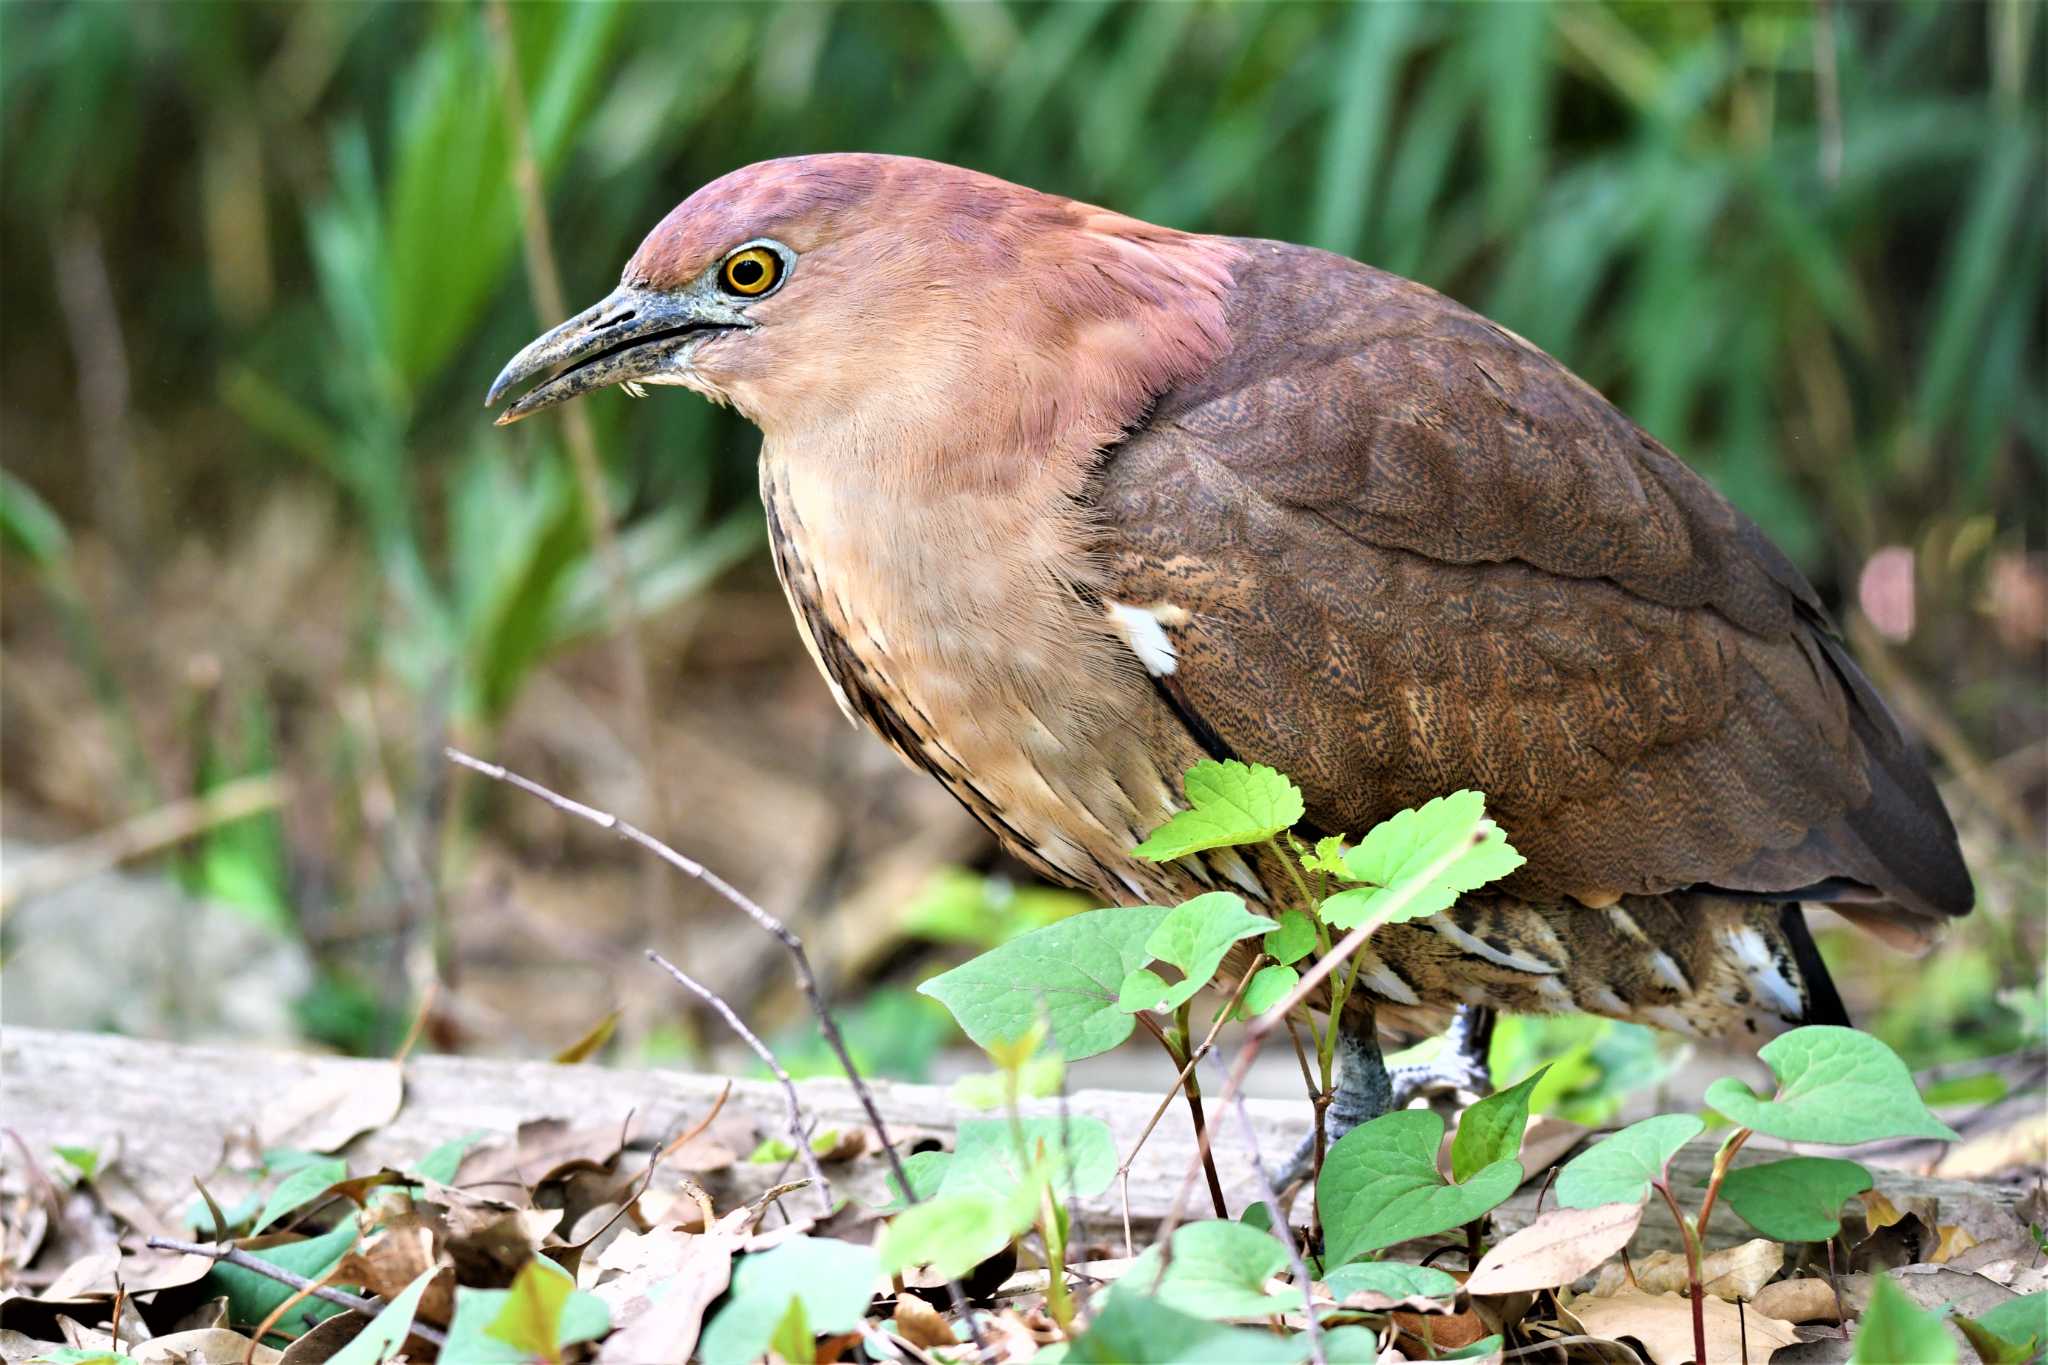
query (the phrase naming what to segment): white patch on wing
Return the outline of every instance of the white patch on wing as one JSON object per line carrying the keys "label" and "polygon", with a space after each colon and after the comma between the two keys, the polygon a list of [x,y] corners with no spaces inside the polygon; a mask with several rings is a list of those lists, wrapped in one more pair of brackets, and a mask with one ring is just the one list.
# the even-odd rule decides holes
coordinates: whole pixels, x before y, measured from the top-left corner
{"label": "white patch on wing", "polygon": [[1670,989],[1683,993],[1689,993],[1693,988],[1673,958],[1660,948],[1650,954],[1648,960],[1654,976]]}
{"label": "white patch on wing", "polygon": [[1778,1012],[1788,1018],[1798,1018],[1804,1010],[1804,1003],[1797,989],[1786,977],[1762,936],[1754,927],[1744,925],[1733,928],[1727,935],[1727,940],[1737,959],[1746,970],[1750,983],[1764,995]]}
{"label": "white patch on wing", "polygon": [[1107,604],[1108,614],[1121,630],[1131,648],[1151,676],[1160,677],[1171,675],[1177,667],[1177,652],[1156,614],[1148,610],[1112,601]]}
{"label": "white patch on wing", "polygon": [[1263,901],[1266,895],[1262,884],[1241,856],[1232,848],[1209,850],[1206,855],[1232,882],[1256,899]]}
{"label": "white patch on wing", "polygon": [[1555,965],[1515,953],[1501,951],[1459,927],[1441,913],[1418,922],[1428,927],[1467,954],[1511,970],[1532,975],[1555,975],[1559,969]]}
{"label": "white patch on wing", "polygon": [[1357,984],[1380,998],[1400,1005],[1417,1005],[1421,1000],[1408,985],[1390,971],[1377,956],[1369,954],[1362,960]]}

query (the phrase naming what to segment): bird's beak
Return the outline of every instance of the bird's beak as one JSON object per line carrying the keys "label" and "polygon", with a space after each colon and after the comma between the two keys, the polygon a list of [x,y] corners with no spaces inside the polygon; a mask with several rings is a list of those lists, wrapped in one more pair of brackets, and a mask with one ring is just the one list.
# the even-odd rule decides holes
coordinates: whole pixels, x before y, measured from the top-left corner
{"label": "bird's beak", "polygon": [[744,324],[730,312],[685,293],[672,293],[622,286],[600,302],[529,343],[506,364],[489,389],[484,406],[493,407],[510,391],[536,378],[546,377],[498,416],[495,423],[502,426],[595,389],[672,372],[671,357],[705,333]]}

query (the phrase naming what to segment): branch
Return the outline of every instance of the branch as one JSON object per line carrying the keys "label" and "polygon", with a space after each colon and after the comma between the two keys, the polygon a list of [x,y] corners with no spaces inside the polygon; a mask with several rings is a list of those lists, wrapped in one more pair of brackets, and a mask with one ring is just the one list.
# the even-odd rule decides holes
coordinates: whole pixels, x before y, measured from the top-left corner
{"label": "branch", "polygon": [[715,992],[689,976],[658,952],[650,949],[645,955],[680,984],[710,1006],[768,1067],[782,1087],[786,1096],[789,1133],[800,1160],[823,1201],[821,1215],[829,1215],[833,1207],[830,1184],[811,1148],[802,1115],[801,1103],[793,1081],[765,1044]]}
{"label": "branch", "polygon": [[[196,1243],[152,1235],[146,1244],[151,1248],[203,1256],[218,1262],[223,1261],[288,1285],[304,1293],[373,1318],[387,1304],[381,1298],[354,1295],[319,1284],[314,1280],[284,1269],[229,1244],[217,1243]],[[445,1346],[448,1338],[441,1330],[416,1320],[409,1329],[410,1333],[437,1346]]]}

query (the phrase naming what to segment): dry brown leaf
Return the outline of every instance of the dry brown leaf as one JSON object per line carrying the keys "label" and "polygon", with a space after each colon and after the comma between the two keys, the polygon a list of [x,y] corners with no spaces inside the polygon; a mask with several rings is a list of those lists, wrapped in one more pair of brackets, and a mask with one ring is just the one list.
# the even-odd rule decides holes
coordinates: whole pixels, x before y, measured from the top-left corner
{"label": "dry brown leaf", "polygon": [[1707,1293],[1724,1300],[1751,1299],[1784,1267],[1784,1245],[1770,1239],[1754,1239],[1747,1242],[1711,1253],[1702,1259],[1701,1270],[1703,1285]]}
{"label": "dry brown leaf", "polygon": [[1538,1290],[1565,1285],[1590,1272],[1627,1244],[1640,1222],[1644,1207],[1636,1203],[1613,1203],[1589,1209],[1554,1209],[1490,1249],[1465,1283],[1469,1293],[1490,1295]]}
{"label": "dry brown leaf", "polygon": [[[741,1244],[741,1232],[755,1215],[745,1206],[726,1215],[710,1232],[699,1234],[671,1233],[673,1239],[642,1250],[644,1269],[657,1257],[666,1257],[680,1251],[681,1259],[674,1270],[660,1277],[665,1287],[660,1300],[649,1302],[644,1290],[655,1281],[651,1275],[633,1295],[612,1306],[615,1329],[598,1348],[597,1365],[638,1365],[657,1360],[686,1360],[692,1355],[701,1330],[705,1311],[730,1284],[732,1261]],[[601,1284],[596,1292],[603,1298],[606,1286]]]}
{"label": "dry brown leaf", "polygon": [[[396,1215],[393,1221],[345,1255],[335,1278],[338,1282],[360,1285],[370,1294],[389,1301],[437,1262],[434,1232],[414,1213]],[[453,1309],[453,1287],[444,1279],[430,1284],[421,1301],[416,1315],[432,1323],[447,1324]]]}
{"label": "dry brown leaf", "polygon": [[959,1344],[951,1326],[940,1312],[914,1295],[903,1295],[897,1300],[894,1315],[898,1333],[915,1345],[924,1348],[953,1347]]}
{"label": "dry brown leaf", "polygon": [[465,1186],[512,1184],[534,1189],[581,1171],[609,1172],[632,1133],[627,1123],[615,1122],[578,1126],[563,1118],[532,1119],[520,1125],[515,1143],[478,1156],[473,1166],[466,1162],[462,1174]]}
{"label": "dry brown leaf", "polygon": [[1977,1239],[1965,1229],[1958,1225],[1945,1225],[1937,1228],[1938,1244],[1929,1257],[1930,1261],[1937,1264],[1948,1264],[1955,1257],[1977,1245]]}
{"label": "dry brown leaf", "polygon": [[333,1152],[358,1135],[391,1122],[403,1104],[403,1068],[397,1061],[326,1062],[311,1076],[265,1107],[255,1127],[262,1146]]}
{"label": "dry brown leaf", "polygon": [[[1625,1338],[1639,1342],[1653,1365],[1684,1365],[1694,1361],[1692,1307],[1688,1298],[1679,1295],[1626,1292],[1607,1297],[1584,1297],[1574,1302],[1573,1311],[1589,1335],[1618,1340]],[[1792,1324],[1709,1297],[1702,1304],[1708,1358],[1712,1365],[1742,1360],[1745,1330],[1749,1358],[1753,1363],[1767,1361],[1773,1352],[1798,1340]]]}
{"label": "dry brown leaf", "polygon": [[1945,1263],[1949,1268],[1959,1271],[1976,1273],[2003,1285],[2011,1285],[2021,1272],[2043,1262],[2042,1251],[2029,1233],[2022,1233],[1982,1242],[1956,1254]]}
{"label": "dry brown leaf", "polygon": [[1949,1150],[1933,1168],[1933,1174],[1939,1177],[1962,1180],[1981,1179],[2005,1172],[2048,1166],[2048,1113],[2035,1113],[2007,1126],[1979,1136]]}
{"label": "dry brown leaf", "polygon": [[1839,1322],[1838,1302],[1833,1289],[1824,1279],[1807,1277],[1785,1280],[1765,1285],[1757,1291],[1750,1305],[1753,1310],[1766,1316],[1797,1324],[1816,1322]]}
{"label": "dry brown leaf", "polygon": [[1525,1131],[1518,1159],[1532,1178],[1563,1158],[1579,1145],[1594,1129],[1547,1114],[1540,1114],[1531,1119]]}
{"label": "dry brown leaf", "polygon": [[607,1043],[615,1032],[622,1015],[622,1010],[615,1008],[599,1020],[579,1039],[557,1053],[552,1060],[558,1064],[576,1064],[586,1061]]}
{"label": "dry brown leaf", "polygon": [[1864,1192],[1860,1197],[1865,1209],[1866,1232],[1873,1234],[1885,1227],[1897,1224],[1909,1215],[1917,1215],[1924,1226],[1931,1228],[1937,1225],[1938,1201],[1934,1196],[1899,1196],[1896,1200],[1877,1189]]}
{"label": "dry brown leaf", "polygon": [[368,1325],[370,1319],[359,1313],[348,1311],[322,1321],[285,1348],[279,1365],[322,1365],[351,1341]]}
{"label": "dry brown leaf", "polygon": [[226,1329],[213,1328],[187,1331],[157,1337],[129,1349],[128,1354],[141,1365],[239,1365],[246,1359],[257,1365],[280,1365],[284,1354],[279,1350],[259,1344],[252,1344],[250,1338]]}
{"label": "dry brown leaf", "polygon": [[58,1343],[41,1341],[13,1329],[0,1328],[0,1361],[7,1365],[24,1365],[57,1347]]}
{"label": "dry brown leaf", "polygon": [[[1936,1309],[1951,1302],[1962,1316],[1977,1317],[2020,1295],[1981,1276],[1932,1265],[1916,1264],[1887,1272],[1888,1276],[1908,1297],[1923,1308]],[[1841,1279],[1842,1298],[1851,1315],[1860,1315],[1868,1305],[1874,1276],[1866,1274],[1851,1274]]]}
{"label": "dry brown leaf", "polygon": [[112,1295],[115,1291],[115,1277],[121,1258],[119,1248],[111,1248],[84,1256],[68,1265],[38,1297],[46,1303],[81,1299],[91,1295]]}

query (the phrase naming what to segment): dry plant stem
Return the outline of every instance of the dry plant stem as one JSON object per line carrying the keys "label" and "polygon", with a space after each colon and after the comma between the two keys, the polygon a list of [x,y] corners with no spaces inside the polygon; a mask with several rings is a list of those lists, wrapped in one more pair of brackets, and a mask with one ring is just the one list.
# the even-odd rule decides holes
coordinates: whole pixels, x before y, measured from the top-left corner
{"label": "dry plant stem", "polygon": [[1672,1214],[1683,1241],[1687,1264],[1696,1361],[1707,1361],[1706,1353],[1700,1243],[1696,1230],[1685,1217],[1667,1183],[1660,1180],[1653,1184]]}
{"label": "dry plant stem", "polygon": [[793,1080],[762,1041],[715,992],[689,976],[658,952],[648,949],[647,957],[680,984],[713,1009],[770,1070],[782,1088],[786,1099],[788,1131],[799,1158],[821,1201],[821,1216],[828,1215],[833,1207],[831,1187],[812,1149],[802,1115],[801,1102]]}
{"label": "dry plant stem", "polygon": [[[610,513],[603,472],[587,409],[572,404],[564,410],[567,442],[576,474],[588,529],[603,574],[614,634],[615,662],[633,747],[638,754],[647,818],[666,824],[669,811],[654,744],[655,730],[645,662],[624,563]],[[515,178],[520,200],[524,258],[531,292],[545,325],[568,315],[550,234],[539,167],[518,69],[506,0],[490,0],[486,10],[499,72],[506,119],[514,140]],[[642,882],[642,910],[651,922],[656,899],[653,869]]]}
{"label": "dry plant stem", "polygon": [[198,796],[178,800],[33,858],[0,884],[0,916],[16,904],[111,869],[123,863],[170,848],[210,830],[281,806],[291,794],[291,783],[274,772],[235,779]]}
{"label": "dry plant stem", "polygon": [[1239,1094],[1232,1103],[1254,1172],[1258,1191],[1268,1210],[1272,1230],[1286,1250],[1291,1268],[1304,1299],[1305,1317],[1304,1332],[1308,1339],[1310,1358],[1314,1365],[1325,1365],[1311,1277],[1286,1217],[1280,1208],[1278,1196],[1265,1171],[1256,1136],[1243,1097]]}
{"label": "dry plant stem", "polygon": [[[572,800],[521,775],[448,746],[443,755],[457,765],[531,794],[562,812],[592,823],[644,848],[685,875],[700,882],[776,938],[789,953],[800,986],[826,1040],[852,1086],[907,1204],[920,1203],[871,1091],[861,1077],[826,1002],[800,939],[776,918],[717,874],[619,817]],[[947,1282],[952,1305],[969,1326],[979,1349],[987,1346],[979,1319],[972,1313],[958,1280]]]}
{"label": "dry plant stem", "polygon": [[[1197,1065],[1210,1051],[1222,1025],[1237,1006],[1260,964],[1256,959],[1236,985],[1227,1003],[1219,1013],[1201,1044],[1191,1053],[1134,1144],[1133,1149],[1118,1167],[1118,1176],[1126,1180],[1138,1154],[1171,1105],[1175,1093],[1192,1074]],[[1127,1242],[1129,1231],[1127,1217],[1126,1222]]]}
{"label": "dry plant stem", "polygon": [[[1355,927],[1310,969],[1288,995],[1250,1022],[1245,1041],[1231,1067],[1218,1103],[1228,1105],[1237,1100],[1250,1069],[1268,1034],[1283,1024],[1342,963],[1356,955],[1380,924],[1392,921],[1421,890],[1433,884],[1451,865],[1466,854],[1491,829],[1491,821],[1480,821],[1468,838],[1455,843],[1387,900],[1380,913]],[[1208,1135],[1204,1132],[1156,1238],[1162,1248],[1162,1269],[1170,1259],[1171,1236],[1184,1216],[1185,1203],[1202,1162],[1210,1160]]]}
{"label": "dry plant stem", "polygon": [[[203,1256],[216,1261],[224,1261],[308,1293],[312,1296],[371,1317],[387,1305],[379,1298],[358,1296],[340,1290],[318,1285],[316,1281],[274,1265],[228,1244],[197,1243],[153,1236],[146,1242],[150,1248]],[[447,1339],[444,1331],[415,1321],[409,1333],[437,1346],[445,1345]]]}
{"label": "dry plant stem", "polygon": [[257,1346],[298,1303],[324,1287],[340,1268],[339,1261],[306,1286],[299,1288],[274,1308],[258,1325],[250,1336],[242,1354],[242,1365],[252,1365]]}

